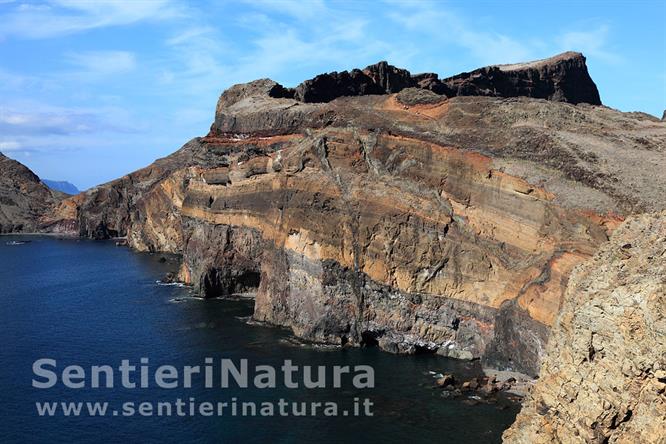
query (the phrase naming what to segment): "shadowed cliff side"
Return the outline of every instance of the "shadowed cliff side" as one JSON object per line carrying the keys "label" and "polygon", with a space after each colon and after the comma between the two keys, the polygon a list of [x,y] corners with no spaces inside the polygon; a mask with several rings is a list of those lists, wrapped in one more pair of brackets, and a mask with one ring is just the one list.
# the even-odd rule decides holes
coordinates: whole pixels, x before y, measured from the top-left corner
{"label": "shadowed cliff side", "polygon": [[22,233],[37,232],[42,230],[41,218],[52,211],[53,206],[67,195],[47,188],[32,171],[17,161],[9,158],[0,153],[0,233]]}

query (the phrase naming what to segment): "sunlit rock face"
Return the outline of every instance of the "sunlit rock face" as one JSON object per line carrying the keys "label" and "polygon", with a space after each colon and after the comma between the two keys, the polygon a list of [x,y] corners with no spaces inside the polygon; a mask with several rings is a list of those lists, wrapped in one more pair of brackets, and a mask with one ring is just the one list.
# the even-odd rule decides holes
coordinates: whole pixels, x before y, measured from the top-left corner
{"label": "sunlit rock face", "polygon": [[666,357],[663,350],[666,339],[666,211],[660,214],[633,216],[614,232],[610,242],[603,245],[593,258],[578,266],[572,274],[566,290],[562,309],[553,328],[539,380],[528,397],[514,425],[503,435],[506,443],[663,443],[666,426]]}
{"label": "sunlit rock face", "polygon": [[[566,93],[536,97],[447,96],[435,74],[415,75],[381,63],[353,74],[357,87],[348,90],[337,73],[326,101],[303,100],[302,94],[266,79],[232,87],[220,97],[209,135],[192,140],[177,152],[141,170],[63,202],[53,221],[72,223],[78,233],[91,237],[127,236],[130,246],[143,251],[167,251],[183,254],[180,278],[208,297],[256,290],[255,319],[291,328],[299,336],[319,342],[376,345],[388,351],[404,353],[430,352],[466,359],[481,358],[489,365],[537,374],[550,330],[559,310],[571,270],[594,253],[627,214],[666,207],[664,168],[666,125],[658,119],[562,99]],[[569,73],[562,57],[501,70],[537,70],[546,82],[548,72]],[[508,96],[530,95],[521,88]],[[456,96],[475,92],[459,87]]]}

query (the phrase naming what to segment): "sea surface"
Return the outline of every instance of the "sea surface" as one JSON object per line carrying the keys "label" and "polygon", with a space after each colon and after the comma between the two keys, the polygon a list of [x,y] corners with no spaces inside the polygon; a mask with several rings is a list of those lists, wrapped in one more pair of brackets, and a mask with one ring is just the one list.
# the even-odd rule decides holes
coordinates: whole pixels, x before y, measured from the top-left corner
{"label": "sea surface", "polygon": [[[134,442],[393,443],[499,443],[502,432],[513,422],[519,408],[517,403],[502,399],[493,404],[477,403],[473,398],[445,399],[434,385],[433,373],[452,372],[463,379],[479,373],[478,364],[428,355],[396,356],[371,348],[320,348],[298,342],[285,330],[247,323],[253,301],[203,300],[191,296],[188,288],[160,285],[156,282],[167,272],[177,269],[177,259],[156,254],[139,254],[108,241],[94,241],[35,236],[0,236],[0,382],[0,442]],[[146,388],[123,389],[119,372],[114,373],[114,388],[90,388],[90,366],[108,365],[117,368],[125,358],[138,367],[141,358],[149,358],[147,367],[203,365],[205,357],[230,359],[238,365],[246,358],[251,370],[257,365],[273,365],[279,368],[288,358],[296,365],[325,366],[331,376],[333,366],[369,365],[374,369],[375,388],[356,389],[350,379],[344,379],[342,388],[305,389],[301,373],[299,388],[286,388],[279,372],[276,388],[237,387],[220,388],[217,376],[213,388],[206,388],[202,379],[193,378],[193,387],[164,389],[153,383]],[[290,402],[334,402],[350,411],[354,397],[373,401],[372,416],[280,416],[276,407],[276,416],[176,416],[156,415],[156,402],[174,402],[178,397],[187,402],[215,402],[277,402],[281,397]],[[37,402],[108,402],[106,416],[73,415],[38,416]],[[56,360],[57,383],[52,388],[40,389],[32,387],[33,378],[44,382],[33,373],[33,362],[43,358]],[[80,365],[86,373],[85,388],[66,388],[60,372],[68,365]],[[129,401],[137,408],[141,402],[153,403],[153,415],[124,416],[122,406]],[[11,240],[32,240],[24,245],[7,245]]]}

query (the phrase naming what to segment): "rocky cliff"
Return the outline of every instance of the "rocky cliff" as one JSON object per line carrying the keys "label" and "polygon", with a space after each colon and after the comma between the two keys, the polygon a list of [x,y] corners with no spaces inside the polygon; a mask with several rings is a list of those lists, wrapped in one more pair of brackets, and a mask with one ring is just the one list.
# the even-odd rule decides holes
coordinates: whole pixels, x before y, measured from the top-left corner
{"label": "rocky cliff", "polygon": [[503,436],[506,443],[661,443],[666,442],[666,213],[632,217],[616,230],[609,243],[604,244],[591,260],[576,268],[569,281],[562,309],[554,326],[538,382],[533,389],[515,423]]}
{"label": "rocky cliff", "polygon": [[[232,87],[221,95],[209,135],[189,141],[182,149],[146,168],[62,202],[50,221],[57,226],[71,225],[80,235],[100,238],[127,234],[129,245],[140,250],[177,252],[184,255],[180,278],[208,298],[241,291],[256,289],[255,319],[291,328],[297,335],[314,341],[378,346],[386,350],[405,353],[430,352],[466,359],[482,358],[490,365],[536,374],[572,268],[590,257],[627,214],[666,207],[666,123],[642,114],[630,114],[579,102],[597,103],[598,94],[591,80],[576,82],[572,90],[564,80],[587,75],[582,56],[574,54],[518,66],[497,68],[511,77],[514,87],[460,87],[460,81],[441,81],[433,74],[415,75],[383,63],[343,74],[326,74],[291,89],[266,79]],[[450,97],[435,85],[459,85]],[[537,80],[555,85],[558,92],[537,86]],[[492,69],[487,82],[498,80]]]}
{"label": "rocky cliff", "polygon": [[66,195],[52,190],[45,186],[32,171],[20,163],[0,153],[0,233],[14,233],[37,232],[43,229],[41,220],[46,214],[51,212],[55,204]]}

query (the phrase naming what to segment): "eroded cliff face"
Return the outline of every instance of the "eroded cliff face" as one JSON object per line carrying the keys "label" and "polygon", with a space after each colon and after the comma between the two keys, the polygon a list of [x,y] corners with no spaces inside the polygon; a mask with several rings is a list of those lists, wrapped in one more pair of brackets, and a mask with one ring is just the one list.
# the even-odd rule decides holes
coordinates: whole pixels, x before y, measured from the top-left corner
{"label": "eroded cliff face", "polygon": [[[508,351],[521,370],[535,372],[537,367],[525,364],[539,361],[546,329],[558,307],[564,277],[573,264],[592,253],[597,244],[606,240],[607,225],[615,223],[612,217],[602,221],[577,211],[568,212],[551,203],[552,197],[521,180],[493,170],[490,158],[406,137],[341,128],[330,128],[293,137],[276,152],[271,138],[240,142],[210,137],[203,143],[229,147],[229,165],[213,173],[226,176],[222,183],[209,183],[210,171],[203,171],[201,180],[191,180],[181,213],[186,218],[184,278],[199,285],[206,296],[222,295],[218,288],[231,288],[229,283],[210,286],[211,276],[220,277],[234,269],[237,274],[261,271],[261,285],[256,297],[255,318],[290,327],[300,336],[323,342],[376,342],[384,349],[403,352],[433,351],[465,359],[485,355],[505,364]],[[249,144],[256,155],[243,162]],[[496,330],[497,317],[509,320]]]}
{"label": "eroded cliff face", "polygon": [[577,267],[570,278],[562,309],[551,335],[539,380],[528,397],[515,423],[504,435],[504,441],[510,443],[663,443],[666,439],[666,268],[666,213],[632,217],[616,230],[609,243],[602,246],[592,259]]}
{"label": "eroded cliff face", "polygon": [[130,245],[141,250],[183,253],[180,277],[208,298],[256,288],[255,319],[291,328],[297,335],[314,341],[376,345],[391,352],[432,352],[460,358],[482,358],[490,365],[536,374],[572,268],[592,255],[628,212],[663,208],[666,204],[665,162],[666,126],[662,121],[639,114],[621,113],[607,108],[527,98],[446,97],[425,87],[427,78],[417,76],[419,87],[403,87],[409,74],[390,66],[376,65],[354,75],[380,88],[374,93],[307,103],[273,81],[261,80],[230,88],[220,98],[211,132],[147,168],[66,201],[53,219],[74,222],[80,234],[95,237],[126,234]]}

